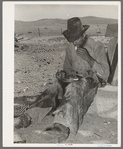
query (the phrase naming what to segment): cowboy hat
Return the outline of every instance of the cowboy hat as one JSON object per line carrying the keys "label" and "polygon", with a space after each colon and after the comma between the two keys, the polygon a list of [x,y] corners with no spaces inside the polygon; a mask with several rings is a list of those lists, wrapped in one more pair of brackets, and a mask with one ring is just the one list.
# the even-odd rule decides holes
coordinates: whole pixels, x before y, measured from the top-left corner
{"label": "cowboy hat", "polygon": [[64,31],[63,34],[65,37],[69,42],[73,42],[81,36],[90,26],[91,25],[82,25],[82,24],[81,20],[77,17],[76,17],[69,19],[67,23],[67,30]]}

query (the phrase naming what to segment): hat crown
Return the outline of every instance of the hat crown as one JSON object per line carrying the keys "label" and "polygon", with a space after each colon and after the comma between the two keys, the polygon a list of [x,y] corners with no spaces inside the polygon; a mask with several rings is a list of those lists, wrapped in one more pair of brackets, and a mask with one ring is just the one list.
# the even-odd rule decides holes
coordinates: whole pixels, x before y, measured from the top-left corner
{"label": "hat crown", "polygon": [[67,22],[67,30],[64,31],[63,34],[66,39],[70,42],[73,42],[81,36],[90,26],[91,25],[82,25],[82,24],[81,20],[77,17],[76,17],[69,19]]}
{"label": "hat crown", "polygon": [[81,21],[78,17],[74,17],[76,18],[72,18],[68,20],[67,27],[68,31],[72,33],[76,33],[81,31],[82,30],[83,30],[82,22]]}

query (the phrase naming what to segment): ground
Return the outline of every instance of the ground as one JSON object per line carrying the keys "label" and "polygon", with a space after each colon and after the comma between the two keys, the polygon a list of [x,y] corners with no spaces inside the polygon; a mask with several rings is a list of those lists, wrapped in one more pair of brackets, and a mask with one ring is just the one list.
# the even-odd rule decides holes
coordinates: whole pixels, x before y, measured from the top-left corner
{"label": "ground", "polygon": [[[14,80],[14,96],[17,97],[28,95],[29,96],[38,95],[47,88],[47,82],[52,81],[52,77],[53,79],[57,70],[62,68],[65,55],[65,48],[67,43],[62,36],[58,37],[57,36],[53,37],[53,36],[49,38],[47,37],[38,38],[34,38],[21,43],[18,48],[15,48],[14,63],[14,68],[15,73]],[[68,144],[117,144],[118,139],[117,132],[117,126],[118,112],[117,114],[118,99],[117,94],[118,90],[117,86],[108,85],[104,88],[99,89],[94,101],[88,111],[84,118],[83,123],[78,132],[75,138],[70,138],[63,143]],[[37,110],[38,114],[35,120],[33,108],[32,110],[34,121],[29,127],[25,128],[17,129],[16,132],[18,132],[23,139],[26,139],[27,143],[52,143],[57,143],[57,140],[53,139],[49,142],[47,139],[42,138],[42,134],[45,127],[49,126],[52,123],[53,119],[52,115],[46,116],[42,121],[42,119],[49,109],[38,108]],[[103,41],[100,37],[99,39],[102,40],[106,45],[109,40],[103,37]]]}

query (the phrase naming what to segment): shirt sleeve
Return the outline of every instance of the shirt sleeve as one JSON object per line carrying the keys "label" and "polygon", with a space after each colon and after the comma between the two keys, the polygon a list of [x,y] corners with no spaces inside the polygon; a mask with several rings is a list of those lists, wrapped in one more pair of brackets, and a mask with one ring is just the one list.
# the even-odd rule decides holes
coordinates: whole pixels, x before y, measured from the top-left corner
{"label": "shirt sleeve", "polygon": [[101,42],[97,42],[97,44],[95,44],[94,52],[95,54],[95,60],[96,60],[93,66],[93,70],[96,72],[97,76],[98,76],[103,79],[106,80],[108,79],[109,73],[109,64],[107,58],[106,52],[102,43]]}
{"label": "shirt sleeve", "polygon": [[67,75],[68,76],[73,73],[72,62],[72,58],[70,50],[70,45],[68,45],[66,49],[66,54],[63,66],[63,70],[66,71]]}

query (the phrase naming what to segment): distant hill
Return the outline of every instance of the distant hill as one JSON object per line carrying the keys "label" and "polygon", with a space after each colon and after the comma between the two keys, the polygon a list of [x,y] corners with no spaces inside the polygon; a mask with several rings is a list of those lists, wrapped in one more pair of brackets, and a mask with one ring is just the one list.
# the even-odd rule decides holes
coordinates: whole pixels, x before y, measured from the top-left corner
{"label": "distant hill", "polygon": [[85,17],[81,18],[81,19],[84,25],[85,24],[117,24],[118,22],[118,20],[116,19],[104,18],[98,17],[89,16]]}
{"label": "distant hill", "polygon": [[[40,19],[42,20],[32,21],[25,22],[23,21],[15,21],[15,33],[19,34],[22,33],[26,35],[30,35],[28,34],[35,36],[41,34],[41,36],[48,36],[57,35],[61,35],[63,30],[65,30],[67,27],[67,20],[59,19]],[[118,22],[118,20],[114,19],[103,18],[90,16],[86,16],[88,17],[80,17],[80,18],[82,22],[82,24],[88,24],[93,26],[96,25],[100,25],[100,26],[104,25],[106,26],[108,24],[117,24]],[[92,32],[91,34],[93,34]]]}

